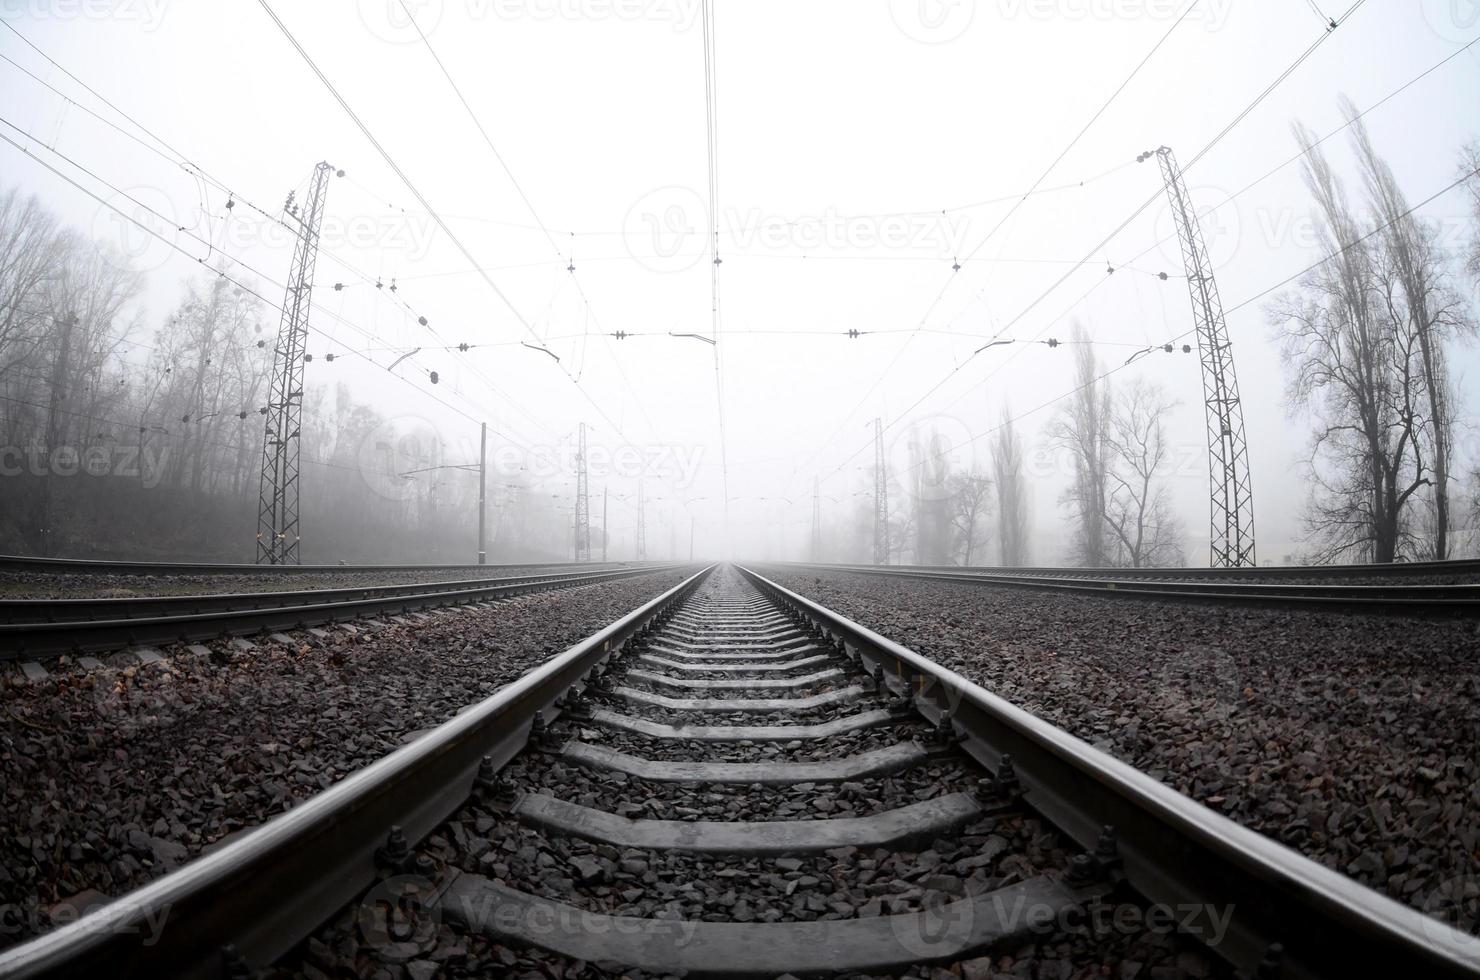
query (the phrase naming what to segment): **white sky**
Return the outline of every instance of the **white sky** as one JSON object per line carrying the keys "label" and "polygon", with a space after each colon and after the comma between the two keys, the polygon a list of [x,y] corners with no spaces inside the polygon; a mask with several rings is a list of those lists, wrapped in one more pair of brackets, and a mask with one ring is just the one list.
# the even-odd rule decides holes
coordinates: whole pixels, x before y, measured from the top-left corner
{"label": "white sky", "polygon": [[[930,419],[953,442],[990,429],[1006,400],[1021,413],[1072,388],[1072,351],[1022,344],[983,350],[920,405],[917,401],[993,334],[1021,341],[1067,335],[1072,316],[1084,320],[1107,367],[1192,328],[1187,295],[1177,248],[1161,199],[1037,305],[1029,305],[1161,185],[1155,161],[1136,165],[1135,154],[1167,143],[1187,162],[1323,32],[1311,3],[1203,0],[1042,184],[1083,185],[1032,197],[953,275],[952,260],[972,252],[1170,26],[1183,4],[1155,0],[718,2],[717,25],[723,356],[733,551],[799,556],[807,541],[814,475],[838,520],[871,477],[871,418],[882,415],[897,459],[913,419]],[[0,15],[56,60],[248,201],[274,212],[321,158],[348,173],[330,184],[317,304],[363,330],[316,316],[309,383],[344,382],[386,415],[423,420],[443,434],[450,456],[476,455],[476,417],[520,447],[559,445],[585,420],[594,446],[678,447],[697,474],[650,480],[649,550],[695,518],[700,553],[725,549],[714,366],[710,345],[664,333],[710,333],[710,265],[703,255],[706,175],[703,41],[697,0],[418,0],[411,9],[558,245],[556,254],[394,1],[273,4],[274,10],[518,311],[512,312],[428,217],[255,1],[243,0],[0,0]],[[1186,176],[1199,207],[1210,207],[1293,155],[1292,118],[1325,133],[1339,125],[1338,94],[1366,108],[1480,35],[1480,3],[1470,0],[1370,0]],[[38,157],[54,147],[281,284],[291,246],[242,203],[228,213],[222,196],[0,62],[0,116],[34,136]],[[1305,426],[1285,413],[1281,361],[1258,301],[1229,314],[1251,450],[1260,559],[1278,560],[1295,546]],[[1367,124],[1413,203],[1456,178],[1458,146],[1480,134],[1480,44],[1369,114]],[[1205,220],[1225,306],[1233,307],[1315,261],[1307,197],[1292,164]],[[118,241],[151,270],[147,312],[158,323],[207,250],[185,234],[161,227],[190,257],[149,241],[9,145],[0,144],[0,181],[34,191],[75,226]],[[1182,460],[1174,483],[1194,562],[1206,557],[1206,468],[1197,358],[1155,351],[1115,377],[1154,377],[1183,402],[1169,422]],[[1063,465],[1033,460],[1038,560],[1057,559]],[[95,111],[108,112],[6,30],[0,52]],[[1456,246],[1465,232],[1464,197],[1454,191],[1422,209]],[[336,256],[383,280],[437,332],[343,270]],[[1022,420],[1031,456],[1052,407]],[[632,495],[632,478],[592,476],[593,488]],[[953,465],[987,464],[985,438],[954,457]],[[613,501],[613,533],[631,526],[630,502]],[[367,348],[379,366],[317,354]],[[390,379],[382,367],[416,346],[423,349]],[[1351,157],[1341,137],[1327,145],[1344,172]],[[518,345],[535,334],[561,361]],[[1474,375],[1474,348],[1455,356],[1457,370]],[[1460,438],[1467,461],[1480,459],[1471,431]],[[464,353],[431,348],[461,343],[493,345]],[[850,341],[843,331],[890,331]]]}

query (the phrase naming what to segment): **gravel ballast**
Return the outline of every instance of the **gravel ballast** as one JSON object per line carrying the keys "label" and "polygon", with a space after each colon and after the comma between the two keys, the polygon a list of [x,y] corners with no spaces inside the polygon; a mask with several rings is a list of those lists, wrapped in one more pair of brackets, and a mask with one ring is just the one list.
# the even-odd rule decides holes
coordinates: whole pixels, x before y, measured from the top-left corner
{"label": "gravel ballast", "polygon": [[1476,931],[1480,884],[1480,626],[1473,622],[1110,599],[976,585],[760,568],[775,581],[911,648],[1207,805],[1377,890],[1470,931]]}
{"label": "gravel ballast", "polygon": [[325,639],[294,631],[292,647],[259,640],[251,651],[218,641],[202,651],[167,646],[163,662],[85,670],[63,662],[40,684],[0,681],[0,886],[0,948],[50,928],[57,903],[86,907],[104,896],[116,896],[173,869],[231,833],[255,826],[393,750],[415,733],[440,723],[684,578],[675,571],[566,590],[515,597],[488,609],[441,610],[411,624],[352,634],[336,626]]}
{"label": "gravel ballast", "polygon": [[443,582],[475,581],[538,574],[581,574],[596,570],[626,567],[620,564],[595,563],[580,565],[471,566],[451,569],[378,570],[349,567],[318,572],[133,574],[0,571],[0,599],[113,598],[182,595],[203,595],[352,588]]}
{"label": "gravel ballast", "polygon": [[[986,814],[960,829],[897,850],[850,847],[779,857],[701,854],[595,843],[530,826],[514,815],[518,792],[535,792],[629,818],[689,821],[815,820],[878,813],[951,792],[971,791],[983,773],[960,751],[934,744],[931,759],[887,778],[784,786],[651,782],[635,777],[576,766],[559,758],[558,745],[570,738],[650,758],[787,762],[838,758],[877,745],[911,740],[930,745],[932,730],[912,711],[893,723],[830,737],[806,740],[731,744],[658,739],[567,716],[556,723],[543,746],[530,746],[499,773],[498,790],[479,793],[419,846],[435,870],[417,886],[430,896],[461,873],[487,876],[513,888],[589,912],[642,917],[662,936],[695,922],[791,923],[828,919],[870,919],[943,904],[1043,873],[1061,874],[1075,848],[1021,805]],[[576,961],[539,950],[512,948],[461,927],[436,908],[405,918],[406,903],[386,901],[405,881],[392,876],[277,965],[274,977],[375,976],[390,980],[504,976],[526,978],[648,977],[614,963]],[[1065,980],[1114,977],[1130,980],[1187,980],[1233,976],[1219,960],[1170,928],[1147,928],[1145,908],[1119,895],[1085,921],[1045,929],[1035,943],[1016,942],[974,959],[906,970],[896,976],[932,980],[977,980],[995,976]],[[588,689],[587,706],[670,722],[696,715],[713,724],[715,715],[632,706]],[[736,718],[749,725],[795,723],[797,715],[779,713]],[[843,714],[881,707],[886,701],[870,693]],[[609,677],[619,683],[633,657],[620,659]],[[834,654],[832,663],[849,667],[848,683],[862,679],[854,667]],[[393,931],[381,921],[388,907],[399,910]],[[730,578],[723,572],[700,596]]]}

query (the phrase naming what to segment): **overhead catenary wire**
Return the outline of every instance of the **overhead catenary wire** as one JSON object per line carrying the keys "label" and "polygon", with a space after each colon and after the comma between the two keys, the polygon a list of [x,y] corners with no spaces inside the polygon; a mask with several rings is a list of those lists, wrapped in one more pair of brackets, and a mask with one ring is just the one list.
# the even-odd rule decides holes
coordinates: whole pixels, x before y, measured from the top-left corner
{"label": "overhead catenary wire", "polygon": [[[965,256],[969,263],[980,251],[1017,212],[1019,208],[1048,177],[1057,166],[1118,98],[1198,4],[1201,0],[1192,0],[1145,55],[1040,174],[1029,188]],[[895,368],[913,342],[915,333],[908,336],[885,368],[866,389],[856,405],[842,419],[837,427],[812,456],[817,459],[846,427],[860,408],[867,403],[882,382]],[[948,291],[962,265],[961,260],[955,259],[952,269],[918,321],[917,328],[923,328]]]}
{"label": "overhead catenary wire", "polygon": [[[422,44],[453,91],[462,107],[505,174],[551,248],[557,262],[561,260],[561,251],[548,227],[483,124],[418,22],[412,10],[401,0],[397,0],[407,20],[411,24]],[[651,433],[656,437],[658,430],[622,367],[618,363],[618,372],[624,386],[642,415]],[[580,280],[575,274],[574,258],[568,253],[564,258],[578,294],[585,309],[592,318],[596,319],[595,312]],[[573,240],[575,233],[569,232]]]}
{"label": "overhead catenary wire", "polygon": [[[295,234],[295,230],[278,216],[261,208],[195,163],[185,154],[50,57],[8,22],[3,23],[41,57],[100,101],[159,144],[155,146],[71,98],[46,81],[4,55],[0,57],[70,104],[75,106],[146,150],[179,167],[195,179],[208,182],[228,197],[227,210],[237,201],[262,215],[268,221]],[[382,278],[370,276],[321,243],[320,250],[366,285],[373,285],[382,296],[387,295],[434,336],[439,336],[427,319],[401,297],[393,282],[390,292],[382,291]],[[131,201],[181,232],[191,235],[209,249],[222,251],[221,247],[197,234],[190,228],[171,221],[133,196],[124,194]],[[473,372],[490,390],[538,425],[543,425],[542,420],[528,412],[521,403],[504,393],[485,375],[474,367]],[[124,193],[73,161],[68,161],[120,194]],[[343,317],[320,306],[322,312],[343,322]],[[253,268],[254,273],[271,283],[281,286]],[[240,258],[232,260],[250,269]],[[343,289],[343,284],[335,283],[336,290]],[[430,376],[430,370],[422,368],[422,372]],[[61,155],[52,145],[47,148]]]}
{"label": "overhead catenary wire", "polygon": [[[1376,226],[1311,263],[1227,308],[1226,313],[1232,313],[1252,305],[1271,293],[1288,285],[1385,231],[1393,225],[1472,179],[1480,175],[1480,167],[1462,175],[1447,185],[1382,224]],[[1139,358],[1133,356],[1120,364],[1108,369],[1089,382],[1084,383],[1013,416],[982,432],[974,435],[960,445],[969,445],[999,430],[1005,426],[1041,411],[1137,363]],[[903,473],[910,473],[926,464],[947,457],[959,447],[953,448],[930,456],[905,469]],[[1174,345],[1193,335],[1196,329],[1190,329],[1171,338],[1163,343]]]}
{"label": "overhead catenary wire", "polygon": [[[260,6],[326,89],[385,162],[417,200],[447,238],[473,267],[479,265],[471,253],[376,137],[361,118],[348,103],[287,26],[277,15],[267,0],[258,0]],[[539,333],[505,293],[486,272],[480,271],[480,276],[516,320],[538,345],[541,340]],[[572,375],[562,367],[561,371],[597,414],[630,444],[630,440],[622,429]]]}
{"label": "overhead catenary wire", "polygon": [[704,51],[708,175],[708,226],[711,248],[711,310],[712,346],[720,443],[724,525],[726,546],[730,546],[728,459],[724,386],[720,340],[722,331],[720,277],[722,259],[719,253],[719,210],[718,87],[716,33],[713,0],[701,0],[701,14]]}
{"label": "overhead catenary wire", "polygon": [[[1162,196],[1163,190],[1159,188],[1086,253],[1083,258],[1059,277],[1002,327],[1003,332],[1010,330],[1019,323],[1084,265],[1103,255],[1106,246],[1126,228],[1143,212]],[[1324,43],[1333,33],[1329,31],[1322,33],[1262,90],[1226,125],[1181,168],[1184,174],[1216,146]],[[1337,25],[1344,24],[1366,1],[1356,0],[1337,20]],[[848,456],[829,475],[837,472],[872,445],[871,441],[861,446]],[[890,428],[902,419],[902,414],[885,426]],[[932,386],[932,391],[940,387],[938,383]]]}
{"label": "overhead catenary wire", "polygon": [[[21,152],[55,175],[168,247],[206,267],[216,275],[226,280],[263,303],[270,308],[282,312],[282,305],[263,294],[249,284],[231,275],[223,269],[216,269],[205,265],[204,259],[193,255],[177,243],[140,221],[135,216],[128,214],[37,156],[31,150],[0,132],[0,139]],[[435,401],[457,414],[473,422],[482,422],[482,420],[459,408],[432,392],[415,384],[403,375],[392,372],[393,376],[412,387],[419,393]],[[368,339],[380,339],[352,321],[339,318],[346,325],[360,333]],[[242,263],[237,263],[272,284],[272,279]],[[349,353],[359,353],[347,345],[339,345]],[[385,367],[367,357],[368,362],[377,367]],[[0,119],[3,123],[16,129],[8,120]],[[511,438],[505,433],[499,433],[506,439]],[[91,172],[73,163],[86,173]],[[141,207],[148,207],[139,202]],[[193,237],[198,237],[186,230]],[[64,159],[69,159],[58,153]]]}

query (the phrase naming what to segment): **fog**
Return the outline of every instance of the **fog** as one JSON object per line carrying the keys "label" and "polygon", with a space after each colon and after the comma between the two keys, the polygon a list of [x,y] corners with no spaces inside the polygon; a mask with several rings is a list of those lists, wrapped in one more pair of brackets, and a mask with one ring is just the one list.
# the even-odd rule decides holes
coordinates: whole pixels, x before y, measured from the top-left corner
{"label": "fog", "polygon": [[[1079,536],[1084,472],[1068,427],[1085,377],[1113,414],[1132,391],[1147,394],[1163,451],[1145,493],[1116,499],[1160,506],[1145,564],[1208,561],[1208,463],[1203,388],[1182,253],[1153,150],[1174,149],[1207,240],[1241,388],[1260,563],[1385,558],[1381,547],[1312,533],[1310,504],[1350,459],[1327,455],[1312,472],[1313,431],[1337,411],[1320,390],[1298,390],[1289,313],[1344,301],[1307,277],[1332,250],[1381,227],[1352,136],[1362,128],[1418,221],[1436,316],[1397,345],[1433,338],[1442,360],[1447,436],[1406,414],[1413,450],[1396,460],[1394,481],[1412,488],[1386,559],[1432,556],[1435,440],[1448,445],[1449,555],[1476,554],[1475,248],[1480,179],[1461,180],[1480,122],[1480,31],[1462,3],[1362,4],[1333,31],[1310,4],[1096,2],[717,3],[712,20],[713,166],[707,137],[706,22],[699,0],[426,0],[317,5],[7,1],[0,38],[0,196],[13,190],[73,234],[26,292],[2,266],[0,362],[5,474],[0,550],[34,553],[253,560],[263,408],[294,241],[282,218],[289,191],[300,206],[316,163],[331,163],[304,370],[303,561],[474,561],[480,428],[486,422],[489,560],[561,559],[572,555],[579,429],[586,426],[592,558],[732,557],[873,561],[877,418],[885,464],[892,561],[1001,563],[1001,423],[1009,417],[1021,448],[1023,562],[1095,562]],[[1332,236],[1301,173],[1317,155],[1343,185],[1356,233]],[[1375,252],[1364,295],[1380,294],[1392,249]],[[58,339],[84,296],[86,344]],[[1327,140],[1304,155],[1293,125]],[[1127,548],[1113,542],[1100,560],[1128,564]],[[1422,398],[1417,379],[1390,399]],[[1419,303],[1399,288],[1405,323]]]}

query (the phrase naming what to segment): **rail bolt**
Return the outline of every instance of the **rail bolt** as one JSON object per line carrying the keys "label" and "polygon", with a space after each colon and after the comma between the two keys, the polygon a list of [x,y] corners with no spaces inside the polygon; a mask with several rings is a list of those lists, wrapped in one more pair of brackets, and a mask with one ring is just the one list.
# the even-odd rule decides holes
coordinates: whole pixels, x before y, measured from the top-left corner
{"label": "rail bolt", "polygon": [[417,855],[412,851],[402,828],[398,825],[392,825],[386,843],[376,851],[376,859],[382,865],[398,873],[414,873],[429,877],[433,870],[432,860],[423,855]]}

